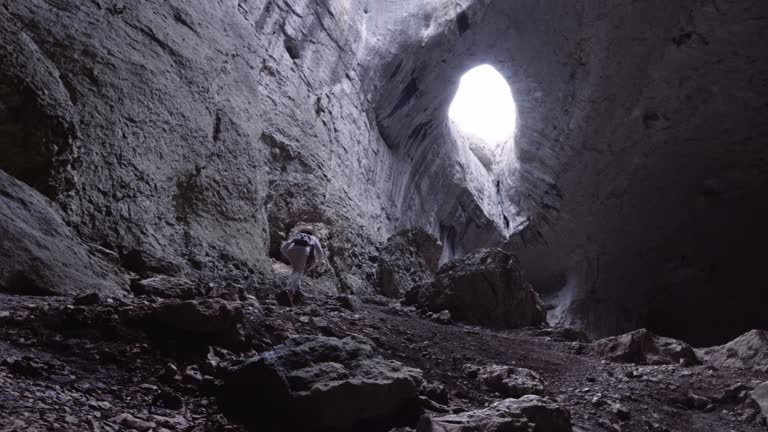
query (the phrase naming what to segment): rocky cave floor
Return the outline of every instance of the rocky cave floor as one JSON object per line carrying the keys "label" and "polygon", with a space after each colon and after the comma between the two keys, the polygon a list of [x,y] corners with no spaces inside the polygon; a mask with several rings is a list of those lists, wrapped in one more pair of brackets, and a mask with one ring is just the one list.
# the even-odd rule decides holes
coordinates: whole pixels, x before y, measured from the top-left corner
{"label": "rocky cave floor", "polygon": [[[228,305],[235,303],[242,308],[248,343],[245,347],[237,342],[220,343],[194,329],[195,323],[178,326],[190,331],[158,331],[153,316],[168,300],[149,297],[99,298],[0,296],[0,431],[240,431],[245,429],[223,416],[214,396],[220,386],[219,376],[229,363],[255,355],[298,334],[344,337],[353,334],[366,336],[374,342],[380,355],[422,370],[426,382],[444,386],[442,402],[425,400],[427,416],[473,410],[504,398],[488,390],[466,375],[464,365],[507,365],[535,370],[545,381],[543,394],[569,410],[574,431],[768,431],[759,410],[742,389],[768,380],[768,370],[727,369],[707,366],[616,364],[599,358],[578,332],[559,329],[523,329],[503,332],[454,323],[439,323],[414,309],[377,297],[364,298],[362,302],[348,297],[311,296],[299,307],[280,307],[269,292],[222,296],[229,300],[215,300]],[[164,310],[164,320],[190,320],[182,314],[178,317]],[[227,335],[217,334],[218,341],[227,341]],[[209,328],[213,323],[198,323]]]}

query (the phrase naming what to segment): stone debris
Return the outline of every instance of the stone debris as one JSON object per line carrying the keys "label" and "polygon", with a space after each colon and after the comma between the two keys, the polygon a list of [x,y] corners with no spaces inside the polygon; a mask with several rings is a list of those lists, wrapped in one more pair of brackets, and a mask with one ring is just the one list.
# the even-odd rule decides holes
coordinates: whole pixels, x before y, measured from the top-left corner
{"label": "stone debris", "polygon": [[529,332],[532,336],[549,338],[549,340],[561,342],[569,342],[588,343],[592,342],[588,335],[584,331],[570,327],[553,327],[551,328],[536,329]]}
{"label": "stone debris", "polygon": [[536,395],[543,395],[545,382],[540,375],[533,371],[528,369],[509,366],[492,365],[486,366],[479,366],[468,364],[463,367],[464,373],[469,377],[477,380],[482,383],[491,391],[499,393],[502,397],[509,398],[515,398],[531,394]]}
{"label": "stone debris", "polygon": [[[573,431],[685,431],[687,415],[693,415],[709,430],[764,429],[760,389],[766,377],[756,370],[697,365],[682,367],[679,362],[640,365],[602,360],[591,349],[575,355],[570,343],[569,331],[541,329],[496,330],[459,324],[441,325],[413,308],[394,302],[359,304],[350,311],[338,295],[310,297],[305,304],[287,308],[276,305],[265,289],[259,301],[246,293],[238,301],[203,297],[185,301],[147,296],[105,299],[89,307],[72,305],[73,298],[4,297],[0,344],[0,417],[7,419],[9,432],[56,430],[230,432],[250,430],[352,431],[397,428],[402,431],[517,431],[562,430],[563,424],[546,422],[566,415],[574,421]],[[230,346],[231,330],[243,342]]]}
{"label": "stone debris", "polygon": [[444,310],[437,313],[427,312],[426,317],[434,322],[441,324],[450,324],[452,320],[451,321],[451,316],[450,311]]}
{"label": "stone debris", "polygon": [[351,312],[356,313],[360,312],[362,308],[362,303],[359,299],[354,296],[348,295],[341,295],[336,297],[336,299],[341,307]]}
{"label": "stone debris", "polygon": [[506,399],[495,403],[488,407],[483,409],[433,418],[423,417],[416,428],[416,432],[473,432],[477,431],[490,432],[571,432],[572,428],[569,412],[552,401],[532,394],[518,399]]}

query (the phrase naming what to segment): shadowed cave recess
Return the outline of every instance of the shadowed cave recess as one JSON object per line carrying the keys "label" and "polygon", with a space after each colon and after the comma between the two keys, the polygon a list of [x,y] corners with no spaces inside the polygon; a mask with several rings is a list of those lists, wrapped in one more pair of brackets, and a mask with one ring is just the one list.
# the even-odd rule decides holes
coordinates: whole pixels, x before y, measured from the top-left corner
{"label": "shadowed cave recess", "polygon": [[[316,224],[327,241],[329,261],[310,281],[318,292],[376,293],[376,259],[382,243],[401,228],[423,227],[443,243],[442,264],[479,248],[500,247],[517,255],[526,276],[548,306],[549,323],[582,328],[595,337],[644,328],[698,345],[721,343],[753,328],[767,328],[768,273],[765,269],[768,234],[768,60],[764,52],[768,7],[765,2],[463,0],[371,1],[74,2],[22,0],[0,4],[0,131],[1,169],[47,197],[78,248],[116,274],[162,269],[167,273],[218,283],[245,278],[257,285],[272,280],[279,246],[297,223]],[[518,120],[514,136],[491,150],[478,150],[476,138],[459,132],[447,114],[463,74],[483,64],[495,69],[512,88]],[[115,275],[109,290],[127,290],[128,278]],[[20,274],[4,272],[2,286]]]}

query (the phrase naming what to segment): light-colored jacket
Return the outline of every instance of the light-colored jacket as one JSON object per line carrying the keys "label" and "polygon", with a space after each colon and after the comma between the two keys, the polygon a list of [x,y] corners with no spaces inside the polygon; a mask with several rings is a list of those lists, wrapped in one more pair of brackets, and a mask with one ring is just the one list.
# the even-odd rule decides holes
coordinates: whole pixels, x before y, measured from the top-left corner
{"label": "light-colored jacket", "polygon": [[324,252],[320,242],[318,238],[312,235],[307,235],[311,238],[309,246],[302,246],[294,244],[296,237],[293,238],[285,242],[281,247],[281,252],[283,256],[288,257],[288,249],[292,247],[300,247],[307,248],[306,252],[309,256],[310,248],[314,251],[314,263],[318,262],[323,258]]}

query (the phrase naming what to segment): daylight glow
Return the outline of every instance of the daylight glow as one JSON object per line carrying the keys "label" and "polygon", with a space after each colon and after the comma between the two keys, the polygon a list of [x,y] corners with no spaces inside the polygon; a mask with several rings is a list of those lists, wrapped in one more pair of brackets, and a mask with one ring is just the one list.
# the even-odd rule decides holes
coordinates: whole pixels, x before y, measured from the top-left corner
{"label": "daylight glow", "polygon": [[492,149],[513,136],[516,124],[516,108],[509,85],[500,73],[490,65],[482,65],[472,69],[462,76],[458,90],[449,109],[449,117],[463,133],[483,139]]}

